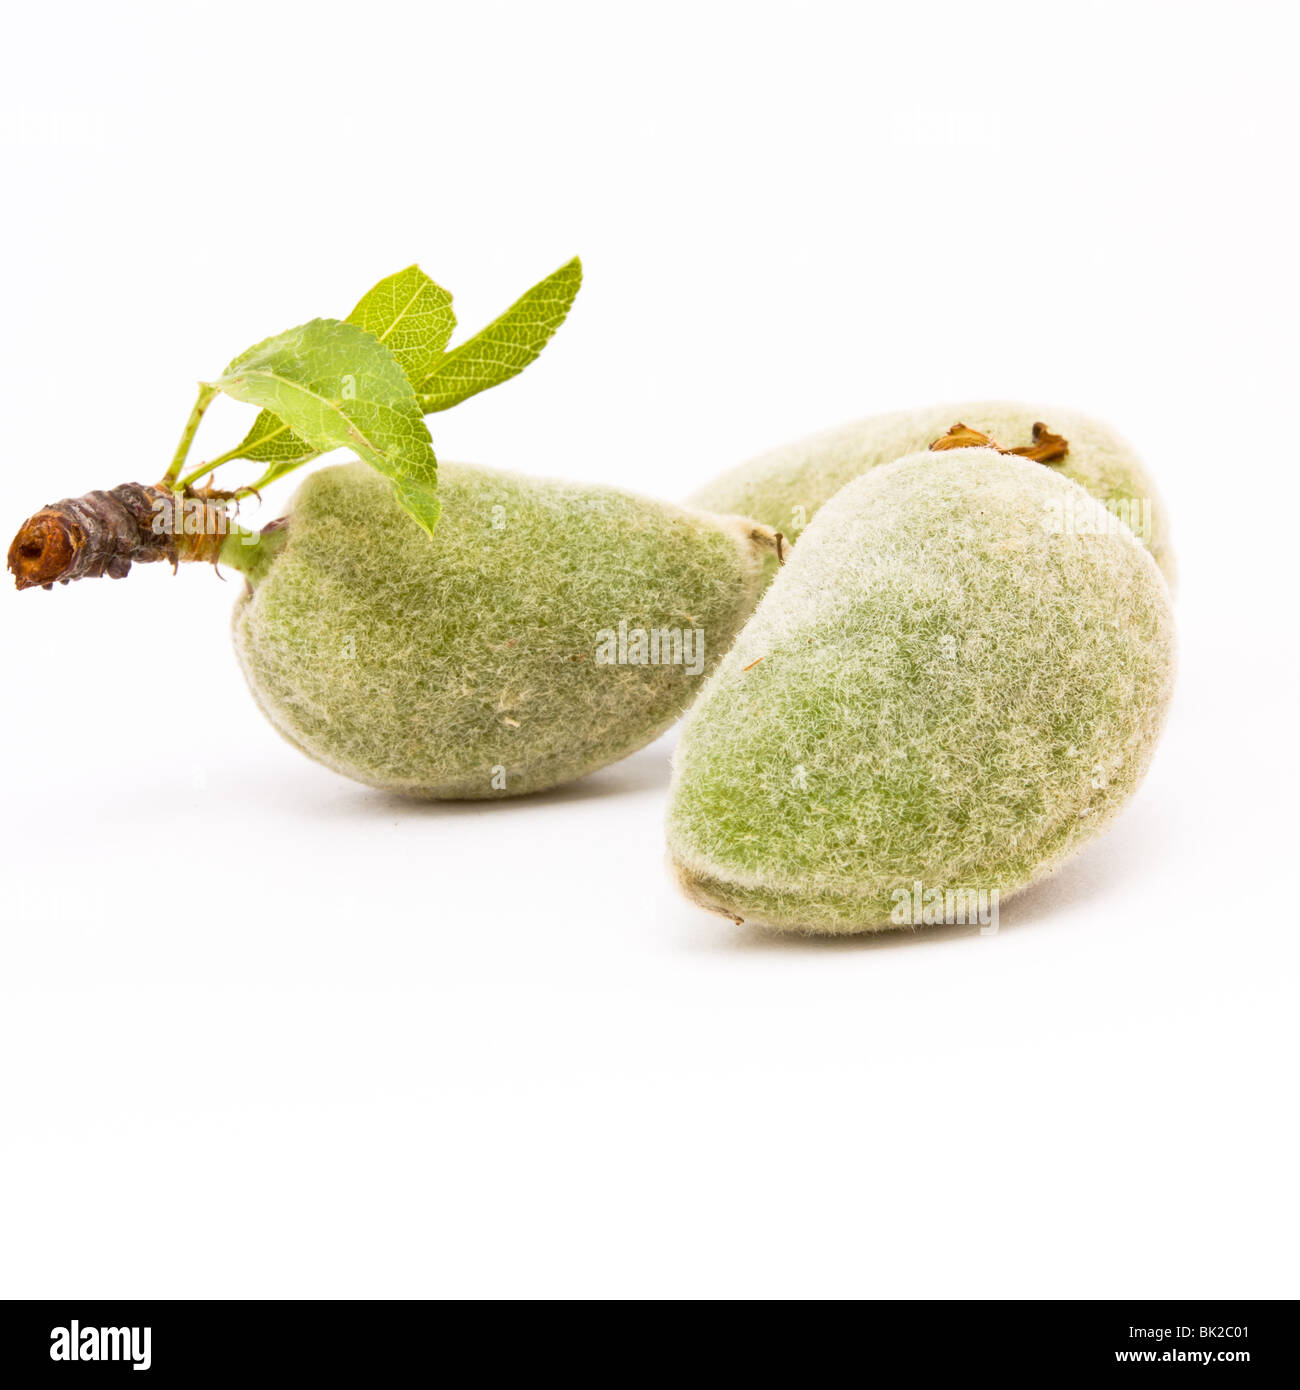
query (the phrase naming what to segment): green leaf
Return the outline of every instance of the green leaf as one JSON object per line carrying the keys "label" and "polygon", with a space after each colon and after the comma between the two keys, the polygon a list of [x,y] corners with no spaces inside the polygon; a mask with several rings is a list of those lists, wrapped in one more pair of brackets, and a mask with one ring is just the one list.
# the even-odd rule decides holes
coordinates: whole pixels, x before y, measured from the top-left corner
{"label": "green leaf", "polygon": [[534,361],[566,317],[582,282],[581,260],[574,258],[526,293],[486,329],[443,356],[417,384],[417,391],[425,414],[449,408],[476,394],[510,379]]}
{"label": "green leaf", "polygon": [[[440,287],[417,266],[413,265],[376,283],[360,300],[346,319],[385,343],[413,383],[423,379],[442,356],[456,323],[450,293]],[[280,465],[269,470],[263,480],[264,486],[317,453],[271,412],[263,410],[240,445],[227,456]]]}
{"label": "green leaf", "polygon": [[440,287],[415,264],[381,281],[365,294],[345,320],[362,328],[388,347],[414,385],[431,371],[442,356],[456,324],[450,293]]}
{"label": "green leaf", "polygon": [[437,521],[436,464],[431,439],[411,384],[390,349],[358,326],[332,319],[317,319],[264,341],[235,358],[212,386],[241,401],[257,405],[279,417],[314,453],[345,447],[392,480],[403,507],[431,534]]}
{"label": "green leaf", "polygon": [[279,464],[295,464],[313,458],[316,451],[295,435],[285,424],[269,411],[262,410],[256,418],[253,425],[236,451],[232,451],[229,457]]}

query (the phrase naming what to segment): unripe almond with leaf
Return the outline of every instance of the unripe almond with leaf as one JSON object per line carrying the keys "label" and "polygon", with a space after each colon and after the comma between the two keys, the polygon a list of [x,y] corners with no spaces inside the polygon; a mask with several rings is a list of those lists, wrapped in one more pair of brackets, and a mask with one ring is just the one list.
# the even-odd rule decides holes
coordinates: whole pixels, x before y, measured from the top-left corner
{"label": "unripe almond with leaf", "polygon": [[250,687],[268,717],[290,741],[338,772],[374,786],[425,798],[490,798],[552,788],[623,757],[657,736],[680,716],[750,613],[761,591],[762,559],[777,543],[772,533],[743,519],[715,517],[610,489],[444,462],[439,473],[440,520],[432,539],[405,513],[386,480],[360,463],[328,468],[311,475],[295,496],[274,558],[253,572],[233,618],[236,649]]}
{"label": "unripe almond with leaf", "polygon": [[[248,582],[234,620],[236,649],[254,695],[277,729],[321,763],[372,785],[422,797],[494,797],[553,787],[623,756],[653,738],[679,715],[758,599],[764,557],[780,540],[763,526],[665,505],[612,490],[449,464],[440,478],[425,417],[514,376],[535,358],[566,315],[582,279],[575,259],[530,291],[487,329],[448,352],[455,321],[450,296],[414,265],[374,286],[345,321],[320,318],[260,343],[234,359],[220,377],[202,385],[171,465],[158,485],[130,484],[48,506],[23,525],[8,558],[20,589],[128,572],[134,562],[208,560],[242,570]],[[243,531],[230,515],[240,500],[335,447],[354,451],[360,462],[319,471],[298,491],[288,515],[259,532]],[[208,463],[188,468],[188,456],[204,413],[218,391],[261,408],[242,443]],[[257,463],[261,476],[232,490],[213,487],[212,472],[240,458]]]}

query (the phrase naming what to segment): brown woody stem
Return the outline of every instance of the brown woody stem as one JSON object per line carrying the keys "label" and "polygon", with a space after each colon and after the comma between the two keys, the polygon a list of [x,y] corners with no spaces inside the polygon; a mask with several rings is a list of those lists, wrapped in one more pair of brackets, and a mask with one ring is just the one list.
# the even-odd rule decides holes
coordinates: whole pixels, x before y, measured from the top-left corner
{"label": "brown woody stem", "polygon": [[124,578],[133,563],[206,561],[216,563],[222,543],[231,529],[225,504],[201,494],[177,494],[166,486],[126,483],[105,491],[98,491],[45,506],[22,525],[8,551],[8,565],[20,590],[35,587],[46,588],[88,577]]}

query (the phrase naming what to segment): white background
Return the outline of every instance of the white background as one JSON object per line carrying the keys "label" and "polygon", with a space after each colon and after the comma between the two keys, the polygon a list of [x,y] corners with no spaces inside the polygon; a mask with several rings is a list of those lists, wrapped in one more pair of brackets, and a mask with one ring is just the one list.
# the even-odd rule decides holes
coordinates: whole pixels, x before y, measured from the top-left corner
{"label": "white background", "polygon": [[[7,12],[0,136],[4,540],[42,502],[163,471],[199,379],[264,334],[348,307],[375,279],[415,260],[452,291],[470,331],[576,251],[587,279],[570,321],[528,374],[431,422],[439,455],[680,495],[758,449],[873,411],[979,395],[1061,402],[1108,417],[1144,452],[1170,504],[1182,564],[1180,688],[1147,784],[1107,836],[1004,911],[994,939],[961,931],[826,944],[739,931],[679,900],[662,867],[668,740],[555,795],[496,805],[411,805],[339,779],[282,744],[248,699],[226,635],[236,581],[159,566],[46,594],[1,592],[0,1293],[8,1295],[369,1295],[1296,1296],[1295,616],[1297,223],[1294,10],[1283,4],[500,5],[261,3],[28,6]],[[198,446],[232,442],[247,416],[225,402]]]}

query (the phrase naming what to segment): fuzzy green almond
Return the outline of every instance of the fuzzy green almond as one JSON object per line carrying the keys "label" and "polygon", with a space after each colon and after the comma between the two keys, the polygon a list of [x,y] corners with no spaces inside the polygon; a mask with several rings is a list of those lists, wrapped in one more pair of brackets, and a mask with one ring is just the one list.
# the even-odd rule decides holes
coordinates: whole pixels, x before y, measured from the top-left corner
{"label": "fuzzy green almond", "polygon": [[1169,590],[1147,549],[1076,483],[1039,464],[977,447],[912,455],[851,481],[822,508],[686,718],[676,755],[666,831],[671,862],[688,897],[727,916],[783,930],[840,935],[911,924],[913,893],[996,893],[1001,902],[1039,878],[1106,826],[1143,779],[1163,724],[1175,677],[1175,633]]}
{"label": "fuzzy green almond", "polygon": [[873,416],[773,449],[719,476],[688,499],[688,504],[702,509],[751,515],[795,540],[824,504],[846,484],[874,468],[928,448],[959,423],[992,439],[1005,450],[1033,447],[1035,425],[1042,423],[1069,445],[1063,456],[1044,466],[1080,484],[1116,512],[1149,549],[1172,587],[1177,579],[1166,509],[1143,463],[1131,446],[1107,424],[1071,409],[1003,401],[943,404]]}
{"label": "fuzzy green almond", "polygon": [[339,773],[376,787],[427,799],[498,798],[555,787],[632,753],[678,719],[754,607],[761,588],[764,555],[778,542],[772,532],[743,519],[712,516],[600,486],[563,482],[444,462],[438,471],[442,515],[432,538],[405,512],[387,480],[361,463],[326,468],[308,477],[292,501],[284,528],[263,533],[271,556],[244,560],[224,552],[250,579],[233,617],[235,649],[256,700],[279,731],[301,750]]}
{"label": "fuzzy green almond", "polygon": [[[47,504],[22,523],[9,549],[8,563],[18,589],[48,589],[88,577],[123,578],[140,563],[214,563],[241,571],[247,584],[234,616],[235,647],[255,698],[281,734],[321,763],[369,785],[424,798],[497,798],[558,786],[635,751],[676,720],[751,611],[762,589],[765,557],[782,549],[777,533],[746,518],[707,515],[609,489],[449,464],[442,480],[426,418],[513,378],[535,361],[569,313],[583,278],[575,257],[528,290],[480,332],[449,349],[456,322],[451,295],[413,264],[372,285],[345,320],[321,317],[261,340],[200,387],[170,462],[157,484],[132,482]],[[355,453],[363,462],[322,470],[302,485],[287,515],[254,534],[236,522],[240,501],[337,447]],[[190,457],[206,413],[219,391],[260,410],[241,442],[196,465]],[[224,469],[244,460],[257,474],[230,487]]]}

